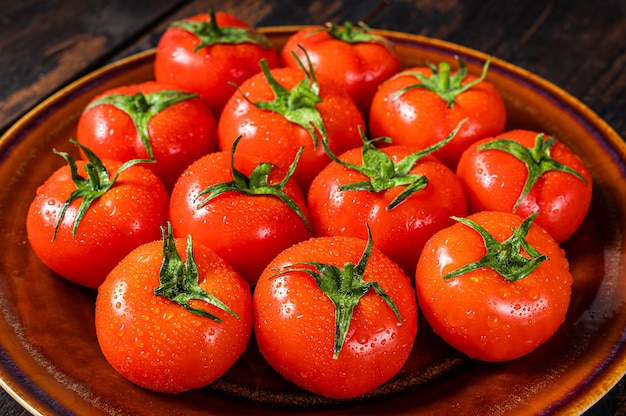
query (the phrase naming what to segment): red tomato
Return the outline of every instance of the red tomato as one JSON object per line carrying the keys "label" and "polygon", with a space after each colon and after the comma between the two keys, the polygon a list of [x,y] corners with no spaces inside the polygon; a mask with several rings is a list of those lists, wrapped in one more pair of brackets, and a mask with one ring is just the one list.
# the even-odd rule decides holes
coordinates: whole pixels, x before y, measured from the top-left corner
{"label": "red tomato", "polygon": [[[405,146],[393,146],[377,149],[370,141],[361,148],[355,148],[339,156],[340,163],[333,161],[314,179],[308,194],[308,204],[312,219],[315,236],[326,236],[339,235],[366,238],[365,222],[371,227],[375,245],[399,265],[409,275],[413,275],[422,247],[435,232],[452,224],[451,215],[466,216],[466,204],[464,191],[459,180],[452,171],[432,156],[425,155],[413,148]],[[413,192],[396,206],[397,199],[406,197],[408,192]],[[344,187],[353,187],[358,185],[356,190],[343,190]]]}
{"label": "red tomato", "polygon": [[384,37],[372,33],[370,29],[362,24],[358,27],[354,27],[350,22],[346,22],[343,27],[338,27],[330,22],[326,27],[316,26],[303,29],[297,32],[288,39],[283,48],[280,55],[282,65],[298,68],[299,64],[292,54],[296,55],[301,61],[305,61],[305,49],[317,74],[321,76],[334,79],[345,86],[347,90],[363,114],[368,114],[371,101],[379,84],[399,72],[401,67],[399,57],[396,55],[394,45]]}
{"label": "red tomato", "polygon": [[260,351],[270,365],[285,377],[301,387],[319,395],[340,399],[356,397],[372,391],[395,375],[410,355],[417,330],[417,310],[415,294],[408,277],[390,260],[368,241],[350,237],[324,237],[310,239],[287,249],[268,265],[255,288],[253,296],[253,312],[255,332]]}
{"label": "red tomato", "polygon": [[[460,222],[435,234],[426,245],[417,266],[415,284],[421,310],[434,331],[455,348],[471,357],[487,361],[503,361],[513,359],[531,352],[551,337],[563,322],[569,306],[573,280],[566,257],[556,241],[544,230],[532,222],[533,216],[526,219],[511,213],[484,211],[466,218],[485,230],[488,238],[482,237],[476,229]],[[478,263],[487,254],[489,246],[490,261]],[[513,236],[513,228],[520,230],[521,239]],[[458,276],[445,276],[454,271],[460,272]]]}
{"label": "red tomato", "polygon": [[583,221],[589,209],[592,193],[592,178],[581,159],[564,144],[553,137],[549,138],[536,132],[525,130],[513,130],[494,137],[482,140],[470,146],[461,158],[458,166],[457,173],[467,191],[468,205],[471,212],[491,210],[514,212],[525,218],[538,211],[535,222],[547,231],[559,242],[563,242],[573,234]]}
{"label": "red tomato", "polygon": [[147,166],[160,177],[168,189],[172,187],[178,177],[189,164],[198,158],[216,149],[216,118],[208,107],[197,95],[175,90],[168,86],[149,81],[143,83],[115,88],[102,93],[93,99],[80,117],[77,128],[77,140],[88,147],[102,158],[124,161],[135,159],[153,159],[158,162]]}
{"label": "red tomato", "polygon": [[227,13],[209,13],[202,13],[174,23],[166,30],[158,42],[154,70],[156,80],[177,86],[183,89],[199,93],[208,104],[216,115],[220,114],[225,104],[236,89],[230,82],[238,85],[259,71],[258,61],[265,59],[270,67],[277,67],[278,55],[268,38],[258,32],[247,23]]}
{"label": "red tomato", "polygon": [[[235,160],[235,173],[231,166],[232,152],[218,152],[206,156],[193,163],[181,176],[171,194],[169,217],[176,236],[192,235],[194,239],[213,249],[253,286],[266,265],[280,252],[290,246],[311,236],[309,214],[302,192],[293,179],[289,178],[278,195],[277,190],[287,174],[285,170],[270,167],[268,163],[261,163],[259,159],[237,153]],[[219,191],[224,191],[218,195],[201,194],[209,189]],[[210,196],[211,200],[204,204],[204,199]],[[237,181],[246,186],[235,186]],[[291,201],[292,206],[285,202],[285,198]],[[272,186],[275,191],[267,191]]]}
{"label": "red tomato", "polygon": [[358,128],[365,125],[363,117],[349,95],[336,83],[327,79],[316,78],[310,67],[308,72],[294,68],[282,68],[271,70],[263,64],[264,72],[253,76],[240,86],[240,92],[234,94],[228,102],[218,122],[218,147],[223,150],[230,149],[235,139],[242,136],[238,149],[243,153],[251,154],[284,168],[290,165],[299,149],[305,147],[294,177],[305,193],[313,179],[330,160],[319,141],[326,140],[330,149],[337,154],[361,144]]}
{"label": "red tomato", "polygon": [[[450,143],[434,154],[438,158],[452,169],[455,169],[461,154],[472,142],[501,133],[505,130],[506,112],[503,100],[493,85],[483,79],[467,73],[464,63],[459,60],[459,70],[451,73],[448,63],[441,63],[439,68],[433,67],[414,67],[403,71],[382,84],[373,98],[369,118],[370,134],[374,137],[387,136],[392,138],[394,144],[410,145],[425,148],[443,139],[462,120],[469,119]],[[486,74],[488,61],[483,68],[483,75]]]}
{"label": "red tomato", "polygon": [[[167,222],[168,194],[162,182],[146,167],[133,165],[121,171],[113,181],[114,175],[123,163],[117,161],[92,159],[88,162],[97,169],[93,181],[88,179],[84,161],[76,161],[76,172],[68,165],[59,168],[37,189],[37,193],[28,210],[26,225],[28,238],[33,249],[43,263],[55,272],[76,283],[92,288],[98,287],[116,264],[133,249],[142,244],[158,238],[160,234],[159,227]],[[73,180],[73,172],[81,178],[77,185]],[[80,192],[76,199],[70,195],[75,192]]]}
{"label": "red tomato", "polygon": [[[136,248],[114,268],[98,290],[95,308],[95,324],[98,341],[104,355],[113,368],[128,380],[150,390],[176,393],[208,385],[225,373],[236,361],[246,348],[252,331],[251,296],[249,286],[233,269],[211,250],[195,241],[191,248],[191,239],[173,239],[170,234],[163,241],[154,241]],[[164,258],[168,261],[162,269]]]}

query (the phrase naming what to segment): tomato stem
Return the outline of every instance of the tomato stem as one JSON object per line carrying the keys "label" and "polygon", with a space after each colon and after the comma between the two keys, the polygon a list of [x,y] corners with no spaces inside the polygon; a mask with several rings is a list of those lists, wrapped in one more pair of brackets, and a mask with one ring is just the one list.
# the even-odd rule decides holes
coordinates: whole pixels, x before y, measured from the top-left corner
{"label": "tomato stem", "polygon": [[402,186],[406,188],[392,200],[386,209],[391,211],[414,194],[427,186],[428,182],[427,178],[422,175],[410,174],[411,170],[420,159],[440,149],[452,140],[467,119],[463,119],[446,138],[425,149],[416,152],[395,163],[390,157],[375,146],[375,142],[379,141],[390,142],[391,138],[385,137],[371,139],[367,138],[359,125],[359,131],[363,140],[362,153],[362,161],[361,165],[348,163],[339,159],[330,149],[324,140],[322,143],[326,152],[333,161],[346,168],[353,169],[366,176],[367,180],[341,185],[339,191],[357,191],[382,192],[397,186]]}
{"label": "tomato stem", "polygon": [[219,26],[213,9],[208,9],[209,18],[208,22],[193,20],[184,20],[171,22],[171,26],[179,28],[195,35],[201,42],[194,48],[194,52],[198,52],[200,49],[217,44],[233,44],[250,43],[258,45],[267,50],[273,47],[272,43],[267,37],[255,30],[237,27],[228,26],[224,27]]}
{"label": "tomato stem", "polygon": [[239,320],[238,315],[212,294],[208,293],[198,285],[199,277],[198,269],[193,256],[192,241],[191,235],[187,235],[187,244],[186,249],[187,259],[184,263],[177,250],[169,221],[166,228],[161,226],[163,242],[163,259],[159,273],[160,285],[154,289],[154,295],[164,297],[178,304],[193,313],[197,315],[211,319],[217,322],[223,322],[220,318],[202,309],[190,306],[190,300],[201,300],[226,312]]}
{"label": "tomato stem", "polygon": [[72,180],[76,187],[62,206],[57,220],[52,238],[53,243],[57,237],[58,230],[68,208],[73,201],[81,198],[83,199],[77,211],[72,228],[72,236],[75,237],[80,222],[93,202],[108,191],[114,184],[120,173],[126,169],[138,163],[154,163],[154,160],[134,159],[126,162],[119,167],[112,178],[101,160],[87,147],[73,139],[69,139],[71,143],[80,147],[88,161],[84,165],[87,178],[82,177],[79,173],[75,160],[68,153],[59,151],[53,148],[53,152],[63,157],[69,165]]}
{"label": "tomato stem", "polygon": [[288,273],[299,272],[305,273],[313,278],[322,292],[328,297],[335,307],[335,328],[333,348],[333,358],[337,359],[345,342],[355,308],[359,303],[361,298],[367,294],[370,289],[374,290],[394,313],[402,326],[402,321],[399,310],[394,302],[376,281],[363,281],[365,268],[371,254],[373,245],[370,227],[366,224],[368,235],[366,246],[362,255],[357,264],[346,262],[343,269],[336,266],[317,262],[303,262],[277,269],[278,273],[272,276],[274,278]]}
{"label": "tomato stem", "polygon": [[427,89],[437,94],[443,100],[447,103],[448,108],[453,107],[456,99],[459,95],[470,89],[485,79],[491,61],[491,57],[488,58],[483,66],[481,75],[476,79],[468,83],[462,84],[467,75],[467,68],[465,62],[458,57],[456,57],[458,65],[458,71],[452,76],[450,65],[446,62],[441,62],[438,67],[429,62],[427,65],[430,69],[432,73],[429,77],[417,71],[403,71],[392,78],[408,75],[412,76],[417,79],[419,83],[409,85],[396,92],[392,99],[395,100],[410,90],[417,88]]}
{"label": "tomato stem", "polygon": [[231,151],[231,159],[230,163],[233,180],[229,182],[224,182],[212,185],[204,189],[196,196],[195,201],[196,201],[205,195],[209,195],[197,205],[197,209],[200,209],[213,199],[226,192],[239,192],[249,195],[270,195],[279,199],[297,214],[303,221],[308,231],[310,231],[310,225],[308,220],[302,209],[297,205],[295,201],[284,192],[285,187],[295,171],[304,147],[300,148],[288,169],[284,178],[278,184],[270,184],[268,180],[270,172],[275,166],[268,162],[262,162],[253,170],[249,177],[240,171],[235,166],[235,150],[242,136],[238,136],[233,143]]}
{"label": "tomato stem", "polygon": [[528,173],[524,186],[513,208],[513,212],[516,212],[521,203],[541,176],[545,173],[551,171],[557,171],[567,173],[572,175],[586,183],[588,182],[579,172],[553,159],[551,155],[552,148],[556,142],[556,138],[551,136],[544,140],[545,136],[544,133],[539,133],[535,138],[535,142],[533,148],[527,148],[521,144],[513,140],[504,138],[493,140],[478,146],[477,151],[494,150],[498,150],[506,152],[510,154],[522,162],[526,166]]}
{"label": "tomato stem", "polygon": [[343,27],[336,25],[331,22],[327,22],[324,29],[316,30],[306,35],[309,36],[317,32],[324,31],[334,38],[341,41],[352,44],[361,43],[373,43],[378,44],[384,47],[393,55],[395,55],[395,51],[391,42],[385,37],[374,34],[369,26],[364,22],[360,21],[356,27],[349,21],[345,21]]}
{"label": "tomato stem", "polygon": [[106,104],[111,105],[128,115],[132,121],[135,127],[149,158],[154,159],[148,128],[149,121],[157,114],[169,107],[179,102],[199,97],[198,94],[172,90],[162,90],[147,94],[139,92],[133,95],[119,94],[114,94],[106,95],[92,102],[86,107],[85,112],[97,106]]}
{"label": "tomato stem", "polygon": [[[544,260],[548,260],[547,256],[541,254],[524,239],[538,213],[534,213],[524,220],[518,229],[512,229],[513,234],[508,239],[501,243],[496,240],[490,233],[477,223],[466,218],[451,217],[456,220],[478,232],[482,238],[486,249],[486,254],[479,260],[465,265],[443,276],[444,280],[451,279],[481,268],[486,267],[493,269],[510,282],[514,282],[527,276],[535,270]],[[521,255],[521,247],[527,253],[530,258]]]}
{"label": "tomato stem", "polygon": [[[308,71],[293,52],[293,58],[297,61],[306,77],[289,91],[282,86],[273,76],[266,60],[262,59],[259,64],[264,75],[274,94],[274,100],[263,102],[251,102],[251,104],[260,109],[274,112],[283,115],[287,120],[304,128],[311,136],[316,150],[321,136],[322,140],[328,140],[326,129],[320,113],[316,106],[323,101],[319,95],[319,87],[313,66],[306,52],[303,48],[308,62]],[[246,95],[242,93],[243,98],[250,102]]]}

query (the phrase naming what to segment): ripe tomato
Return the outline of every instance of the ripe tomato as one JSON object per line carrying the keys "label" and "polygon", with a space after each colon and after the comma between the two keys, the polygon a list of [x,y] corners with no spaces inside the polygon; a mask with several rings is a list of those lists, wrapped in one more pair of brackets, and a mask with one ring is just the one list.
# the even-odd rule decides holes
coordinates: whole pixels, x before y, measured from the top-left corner
{"label": "ripe tomato", "polygon": [[330,23],[324,26],[316,26],[303,29],[292,35],[285,44],[280,55],[280,60],[283,66],[299,67],[298,61],[294,58],[293,53],[302,61],[306,60],[304,49],[308,54],[318,75],[323,77],[332,78],[343,84],[363,114],[368,114],[371,101],[379,84],[399,72],[401,67],[399,58],[396,54],[393,44],[384,37],[373,34],[369,28],[362,23],[358,27],[354,27],[350,22],[346,22],[342,28]]}
{"label": "ripe tomato", "polygon": [[247,23],[227,13],[210,11],[209,13],[201,13],[173,23],[164,33],[158,42],[155,60],[154,74],[157,81],[174,85],[185,90],[196,92],[207,102],[216,116],[220,114],[225,104],[236,89],[230,82],[238,85],[259,71],[258,61],[265,59],[270,67],[276,67],[278,63],[278,54],[268,38],[258,32]]}
{"label": "ripe tomato", "polygon": [[311,236],[309,214],[302,191],[291,177],[292,172],[276,168],[251,156],[237,153],[235,158],[236,141],[231,152],[218,152],[207,155],[192,164],[180,177],[171,194],[169,215],[176,236],[192,235],[194,239],[208,246],[224,259],[253,286],[266,265],[279,253],[286,248]]}
{"label": "ripe tomato", "polygon": [[259,280],[253,295],[253,315],[256,337],[260,351],[270,365],[286,378],[303,388],[323,396],[342,399],[356,397],[371,391],[387,381],[397,373],[410,355],[417,330],[417,308],[415,294],[409,279],[401,269],[368,241],[351,237],[322,237],[307,240],[285,250],[270,263]]}
{"label": "ripe tomato", "polygon": [[328,165],[313,181],[308,194],[308,204],[312,219],[315,236],[326,236],[339,235],[366,238],[365,223],[371,227],[375,245],[400,266],[409,275],[413,275],[422,247],[435,232],[452,224],[451,215],[466,216],[466,202],[463,188],[455,173],[429,154],[433,149],[422,151],[406,146],[393,146],[377,149],[372,141],[366,141],[362,147],[349,150]]}
{"label": "ripe tomato", "polygon": [[454,171],[462,153],[472,142],[501,133],[505,130],[506,112],[503,100],[493,85],[484,79],[490,61],[485,63],[481,77],[468,74],[464,62],[459,60],[459,69],[452,73],[449,65],[443,61],[438,68],[434,66],[409,68],[381,84],[372,101],[369,119],[370,134],[374,137],[390,136],[395,144],[409,145],[424,148],[441,140],[463,119],[469,119],[450,143],[434,154]]}
{"label": "ripe tomato", "polygon": [[228,102],[218,122],[218,147],[223,150],[230,149],[235,139],[242,136],[238,151],[254,155],[285,169],[290,164],[299,150],[304,147],[294,178],[305,193],[315,176],[330,160],[320,142],[325,139],[332,152],[339,153],[360,145],[359,126],[366,126],[363,117],[351,98],[338,84],[328,79],[317,78],[310,64],[308,72],[298,68],[280,68],[272,70],[262,61],[263,73],[252,76],[240,86],[240,91],[234,94]]}
{"label": "ripe tomato", "polygon": [[164,183],[169,190],[184,169],[196,159],[216,149],[216,118],[206,104],[195,94],[174,90],[169,86],[149,81],[143,83],[115,88],[100,94],[91,101],[79,119],[76,136],[78,141],[88,147],[100,157],[124,162],[133,159],[153,159],[157,162],[148,166]]}
{"label": "ripe tomato", "polygon": [[589,209],[592,193],[592,178],[581,159],[563,143],[543,134],[526,130],[513,130],[494,137],[485,139],[471,145],[462,156],[457,169],[457,173],[467,191],[469,212],[492,210],[514,212],[524,217],[539,212],[535,222],[547,231],[559,242],[563,242],[573,234],[583,221]]}
{"label": "ripe tomato", "polygon": [[98,290],[95,308],[95,321],[97,338],[104,356],[114,369],[127,379],[145,388],[156,391],[176,393],[208,385],[226,372],[245,350],[252,331],[252,304],[249,286],[227,263],[211,250],[191,239],[173,239],[170,229],[163,237],[163,241],[154,241],[136,248],[115,267]]}
{"label": "ripe tomato", "polygon": [[[534,215],[526,219],[511,213],[484,211],[470,216],[458,223],[435,234],[426,245],[417,266],[415,284],[421,310],[434,331],[455,348],[471,357],[487,361],[504,361],[522,356],[532,351],[551,337],[563,322],[569,306],[573,280],[566,257],[556,241],[545,230],[533,223]],[[485,236],[480,235],[477,229],[483,229]],[[518,230],[518,236],[513,235],[513,228]]]}
{"label": "ripe tomato", "polygon": [[[167,220],[168,194],[162,182],[148,169],[131,162],[123,166],[120,161],[100,160],[87,149],[82,149],[88,154],[89,162],[75,161],[66,153],[60,154],[68,160],[68,165],[59,168],[39,187],[27,213],[27,234],[32,248],[44,264],[60,275],[78,284],[92,288],[98,287],[110,271],[125,255],[138,246],[159,237],[159,229]],[[90,167],[88,176],[86,166]]]}

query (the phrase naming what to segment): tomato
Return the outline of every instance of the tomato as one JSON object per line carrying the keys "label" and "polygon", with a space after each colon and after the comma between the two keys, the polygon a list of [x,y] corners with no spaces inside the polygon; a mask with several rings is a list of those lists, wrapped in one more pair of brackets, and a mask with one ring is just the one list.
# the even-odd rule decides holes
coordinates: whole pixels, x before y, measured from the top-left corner
{"label": "tomato", "polygon": [[358,27],[354,27],[350,22],[346,22],[342,28],[330,23],[325,26],[313,26],[298,31],[287,40],[280,54],[280,61],[283,66],[300,67],[293,55],[297,56],[301,61],[305,60],[305,49],[308,54],[318,75],[334,79],[343,84],[363,114],[368,114],[371,101],[379,84],[399,72],[401,68],[399,58],[396,54],[394,45],[384,37],[372,33],[370,29],[362,23]]}
{"label": "tomato", "polygon": [[[378,149],[373,145],[377,140],[366,141],[363,146],[346,152],[328,165],[313,181],[308,194],[308,204],[316,236],[340,235],[366,238],[364,223],[368,223],[371,228],[375,245],[399,265],[409,275],[413,275],[422,247],[435,232],[452,224],[451,215],[466,216],[466,202],[463,188],[455,173],[428,153],[434,150],[418,151],[414,148],[406,146],[391,146]],[[436,148],[446,143],[442,141]]]}
{"label": "tomato", "polygon": [[88,147],[102,158],[124,161],[140,158],[154,159],[158,162],[147,166],[159,176],[169,190],[178,177],[189,164],[198,158],[216,149],[216,118],[206,104],[195,94],[175,90],[168,86],[149,81],[142,83],[114,88],[96,96],[86,108],[79,118],[76,135],[78,141]]}
{"label": "tomato", "polygon": [[[520,357],[532,351],[548,340],[563,322],[569,306],[573,280],[565,254],[554,239],[543,229],[533,222],[534,215],[525,219],[513,213],[484,211],[469,216],[458,223],[435,234],[426,244],[417,266],[415,284],[421,310],[434,331],[455,348],[471,357],[487,361],[504,361]],[[517,229],[517,236],[512,232]]]}
{"label": "tomato", "polygon": [[381,84],[372,101],[369,119],[370,134],[375,137],[388,136],[392,138],[394,144],[410,145],[425,148],[443,139],[462,119],[469,119],[450,143],[434,155],[454,170],[462,153],[472,142],[501,133],[505,130],[506,112],[503,100],[494,86],[484,79],[490,61],[486,61],[480,78],[468,73],[464,62],[458,59],[459,69],[453,73],[448,63],[442,62],[438,68],[433,65],[426,67],[414,67],[405,70]]}
{"label": "tomato", "polygon": [[592,178],[581,159],[563,143],[542,133],[526,130],[512,130],[495,137],[485,139],[471,145],[462,156],[457,169],[457,173],[467,191],[468,205],[471,212],[486,210],[496,210],[514,212],[526,218],[537,211],[536,223],[546,230],[559,242],[563,242],[573,234],[583,221],[589,209],[592,195]]}
{"label": "tomato", "polygon": [[289,380],[303,388],[319,395],[341,399],[357,397],[372,391],[395,375],[410,356],[417,330],[417,301],[409,279],[400,268],[368,241],[352,237],[322,237],[310,239],[289,248],[277,256],[268,266],[259,280],[253,295],[253,321],[257,342],[262,355],[273,368]]}
{"label": "tomato", "polygon": [[[253,286],[266,265],[279,253],[286,248],[311,236],[309,214],[302,191],[291,177],[292,171],[283,170],[245,154],[235,154],[236,141],[231,152],[217,152],[206,156],[193,163],[181,176],[171,193],[169,217],[176,236],[191,234],[194,238],[212,249],[225,260]],[[293,168],[298,163],[295,158]]]}
{"label": "tomato", "polygon": [[173,23],[164,33],[157,44],[154,72],[156,81],[171,84],[190,91],[197,92],[209,105],[216,116],[220,114],[225,104],[236,89],[230,82],[238,85],[260,70],[258,64],[261,59],[266,60],[271,68],[276,67],[278,63],[278,54],[267,37],[261,34],[247,23],[230,14],[210,11],[209,13],[201,13]]}
{"label": "tomato", "polygon": [[139,245],[158,238],[160,234],[159,227],[167,222],[168,194],[162,182],[150,170],[131,161],[124,165],[120,161],[101,160],[84,147],[90,162],[74,161],[68,153],[60,153],[69,163],[54,172],[38,189],[28,211],[26,223],[28,238],[32,248],[44,264],[60,275],[78,284],[92,288],[98,287],[110,271],[122,258]]}
{"label": "tomato", "polygon": [[153,241],[136,248],[115,267],[98,290],[95,308],[95,322],[97,339],[105,358],[119,374],[140,386],[154,391],[176,393],[208,385],[224,374],[237,360],[246,348],[252,331],[252,303],[249,285],[213,251],[191,239],[174,239],[169,228],[163,235],[163,241]]}
{"label": "tomato", "polygon": [[239,151],[253,155],[284,168],[290,164],[302,146],[304,149],[294,176],[303,191],[307,191],[311,181],[330,160],[319,141],[326,141],[330,149],[337,154],[361,144],[358,127],[365,125],[363,117],[351,98],[340,85],[328,79],[317,78],[310,64],[308,70],[292,68],[270,69],[265,62],[260,62],[263,72],[253,76],[242,84],[239,92],[234,94],[226,105],[218,121],[218,147],[223,150],[230,149],[235,139],[242,135]]}

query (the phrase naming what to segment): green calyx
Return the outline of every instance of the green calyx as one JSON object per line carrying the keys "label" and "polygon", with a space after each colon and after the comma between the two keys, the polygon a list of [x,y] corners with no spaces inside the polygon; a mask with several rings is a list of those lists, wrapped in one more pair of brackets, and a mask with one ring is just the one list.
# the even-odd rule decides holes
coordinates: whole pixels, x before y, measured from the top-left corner
{"label": "green calyx", "polygon": [[273,46],[270,40],[265,36],[255,30],[236,27],[222,27],[218,26],[214,10],[209,9],[209,21],[207,22],[188,20],[184,20],[172,22],[171,26],[179,28],[189,32],[193,34],[199,38],[200,44],[194,48],[194,53],[205,47],[217,44],[233,44],[250,43],[258,45],[267,50],[271,49]]}
{"label": "green calyx", "polygon": [[333,359],[338,358],[350,326],[354,310],[362,297],[372,289],[380,296],[394,313],[401,325],[402,321],[398,308],[393,301],[380,286],[377,282],[367,282],[363,280],[366,265],[372,250],[372,236],[368,225],[368,239],[364,252],[356,265],[350,262],[346,262],[343,268],[317,262],[302,262],[280,270],[274,277],[293,272],[303,272],[312,277],[322,291],[331,301],[335,307],[335,328],[333,352]]}
{"label": "green calyx", "polygon": [[[475,222],[465,218],[451,217],[473,229],[480,234],[484,242],[486,253],[482,258],[475,262],[467,264],[443,276],[445,280],[451,279],[483,267],[488,267],[497,272],[510,282],[514,282],[527,276],[535,270],[548,257],[540,253],[524,239],[538,213],[534,213],[523,221],[518,229],[512,229],[513,235],[503,242],[499,242],[481,226]],[[520,251],[522,247],[530,258],[523,256]]]}
{"label": "green calyx", "polygon": [[154,158],[148,131],[148,124],[151,118],[168,107],[181,101],[196,98],[198,94],[172,90],[164,90],[146,94],[139,92],[133,95],[117,94],[107,95],[96,100],[89,104],[85,111],[87,111],[96,106],[104,104],[112,105],[127,114],[131,119],[138,133],[144,147],[150,159]]}
{"label": "green calyx", "polygon": [[310,231],[310,225],[303,211],[284,191],[285,187],[295,171],[304,147],[300,148],[293,161],[289,167],[285,176],[281,182],[274,184],[269,184],[268,179],[271,171],[276,166],[268,162],[260,163],[252,172],[249,177],[244,174],[235,168],[234,157],[237,145],[241,139],[241,135],[235,139],[232,146],[231,155],[231,168],[233,181],[220,183],[210,186],[201,191],[196,197],[196,201],[202,197],[208,195],[198,204],[197,208],[200,209],[209,202],[221,194],[232,191],[242,193],[248,195],[269,195],[278,198],[297,214],[305,224],[308,231]]}
{"label": "green calyx", "polygon": [[396,163],[386,154],[376,147],[374,143],[378,141],[391,142],[390,138],[384,137],[368,140],[359,126],[359,130],[364,143],[362,147],[362,164],[360,165],[343,162],[328,148],[327,143],[323,141],[326,152],[333,161],[347,168],[353,169],[368,177],[367,180],[339,186],[339,191],[358,191],[381,192],[397,186],[405,186],[404,190],[393,199],[385,209],[392,210],[417,192],[425,188],[428,182],[427,178],[422,175],[410,174],[411,170],[420,159],[440,149],[452,140],[467,119],[463,119],[446,138],[425,149],[415,152]]}
{"label": "green calyx", "polygon": [[384,46],[392,55],[396,55],[394,49],[390,41],[384,37],[372,33],[371,28],[362,21],[355,27],[351,22],[346,21],[342,27],[330,22],[328,22],[322,30],[327,32],[331,36],[336,39],[350,44],[363,43],[375,43]]}
{"label": "green calyx", "polygon": [[397,99],[406,92],[412,89],[421,88],[429,90],[437,94],[443,100],[447,102],[448,108],[453,107],[456,97],[473,87],[485,79],[491,59],[490,56],[486,61],[483,67],[480,77],[462,86],[462,81],[466,78],[467,74],[466,64],[461,59],[457,57],[458,69],[454,75],[451,75],[451,68],[449,64],[445,62],[441,62],[438,67],[430,63],[427,64],[433,73],[429,76],[413,71],[408,71],[402,72],[394,77],[406,75],[411,75],[421,82],[401,88],[394,96],[393,99]]}
{"label": "green calyx", "polygon": [[217,307],[239,320],[239,316],[213,295],[208,293],[198,285],[199,279],[199,272],[193,256],[191,235],[188,235],[186,249],[187,259],[184,263],[176,248],[170,223],[168,221],[167,230],[161,226],[163,242],[163,259],[159,273],[160,285],[154,289],[154,295],[164,297],[178,304],[193,313],[197,315],[211,319],[217,322],[223,322],[220,318],[199,308],[190,306],[190,300],[199,300]]}
{"label": "green calyx", "polygon": [[316,150],[321,136],[322,140],[327,140],[327,132],[320,113],[315,104],[323,102],[319,95],[319,87],[312,64],[307,54],[307,58],[309,70],[307,70],[295,54],[293,54],[294,59],[298,62],[302,70],[306,74],[305,78],[289,91],[284,87],[273,77],[265,59],[260,60],[260,66],[274,94],[275,99],[271,101],[251,103],[253,105],[262,110],[268,110],[282,115],[289,121],[302,127],[308,131],[313,140]]}
{"label": "green calyx", "polygon": [[84,153],[88,161],[84,166],[87,176],[86,178],[79,175],[76,163],[68,153],[59,151],[53,148],[53,152],[63,157],[70,167],[72,181],[75,184],[76,188],[62,206],[57,221],[52,239],[54,243],[61,222],[69,205],[75,200],[81,198],[83,199],[78,209],[74,222],[72,230],[72,236],[75,237],[80,222],[93,202],[108,191],[114,184],[120,173],[126,169],[138,163],[155,163],[151,160],[135,159],[126,162],[119,167],[112,178],[100,159],[90,149],[73,139],[70,139],[71,143],[80,147]]}
{"label": "green calyx", "polygon": [[516,141],[508,139],[499,139],[488,142],[478,146],[477,151],[492,150],[498,150],[506,152],[512,155],[524,163],[528,171],[528,174],[522,191],[513,208],[513,212],[517,211],[518,207],[538,180],[540,176],[549,171],[558,171],[570,174],[587,183],[587,180],[577,171],[555,160],[551,156],[551,150],[556,142],[556,138],[551,136],[544,140],[545,135],[540,133],[536,136],[534,146],[530,149],[525,147]]}

